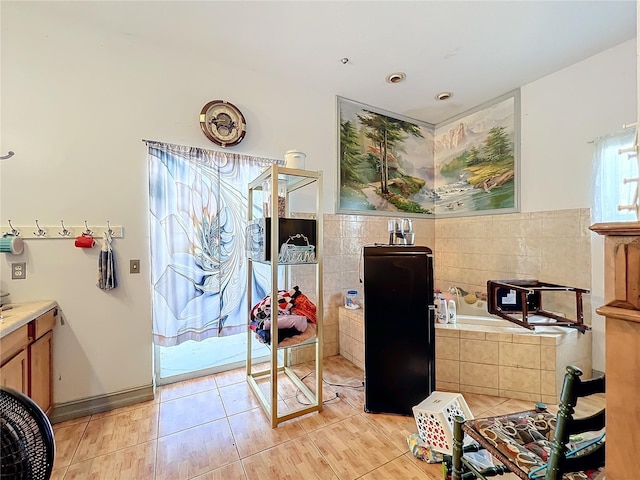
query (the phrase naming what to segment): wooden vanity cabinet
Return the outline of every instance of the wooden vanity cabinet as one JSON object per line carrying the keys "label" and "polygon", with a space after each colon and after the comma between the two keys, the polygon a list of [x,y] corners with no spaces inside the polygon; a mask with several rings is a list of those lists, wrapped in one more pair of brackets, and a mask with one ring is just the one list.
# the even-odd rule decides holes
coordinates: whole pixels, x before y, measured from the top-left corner
{"label": "wooden vanity cabinet", "polygon": [[27,350],[26,347],[13,357],[0,368],[0,378],[2,386],[8,387],[28,395],[29,387],[28,380],[29,368]]}
{"label": "wooden vanity cabinet", "polygon": [[55,319],[56,309],[51,309],[20,328],[2,338],[0,342],[0,384],[15,389],[31,397],[46,413],[50,412],[53,403],[52,386],[52,363],[53,329],[55,325]]}
{"label": "wooden vanity cabinet", "polygon": [[28,379],[29,381],[29,372],[27,348],[29,341],[29,329],[28,325],[24,325],[0,339],[0,371],[0,385],[12,388],[28,395],[29,391]]}
{"label": "wooden vanity cabinet", "polygon": [[46,412],[50,411],[52,404],[52,357],[53,331],[50,330],[40,338],[33,342],[30,347],[30,357],[29,361],[30,379],[30,397]]}
{"label": "wooden vanity cabinet", "polygon": [[606,356],[606,479],[611,480],[628,480],[634,477],[640,466],[640,457],[637,452],[640,447],[640,403],[638,397],[640,382],[640,222],[620,222],[618,223],[603,223],[592,225],[590,229],[605,237],[605,280],[604,305],[596,309],[597,313],[606,317],[606,342],[605,346]]}

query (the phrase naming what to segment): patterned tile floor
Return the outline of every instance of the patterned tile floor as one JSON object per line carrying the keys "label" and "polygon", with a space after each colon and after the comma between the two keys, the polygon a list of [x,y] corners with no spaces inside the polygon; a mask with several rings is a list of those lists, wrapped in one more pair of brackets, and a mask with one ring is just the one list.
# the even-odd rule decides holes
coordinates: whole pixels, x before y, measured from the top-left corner
{"label": "patterned tile floor", "polygon": [[[52,480],[191,480],[281,480],[285,479],[362,480],[439,480],[443,478],[441,465],[425,463],[414,458],[408,450],[406,436],[417,431],[413,417],[364,413],[363,372],[339,355],[324,359],[324,387],[325,404],[322,412],[309,414],[286,422],[273,429],[246,382],[244,368],[159,387],[154,400],[54,425],[57,452]],[[465,393],[465,398],[475,417],[531,409],[531,402]],[[282,410],[299,405],[295,389],[282,384],[279,388]],[[296,367],[301,377],[310,371],[309,365]],[[304,379],[312,385],[313,377]]]}

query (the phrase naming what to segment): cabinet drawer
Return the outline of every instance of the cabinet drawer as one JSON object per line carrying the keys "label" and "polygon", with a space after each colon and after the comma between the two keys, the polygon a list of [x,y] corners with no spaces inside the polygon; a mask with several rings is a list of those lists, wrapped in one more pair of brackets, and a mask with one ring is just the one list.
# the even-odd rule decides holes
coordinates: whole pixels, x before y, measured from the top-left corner
{"label": "cabinet drawer", "polygon": [[7,335],[0,340],[0,364],[3,364],[21,350],[27,347],[29,342],[28,329],[28,325],[25,325]]}
{"label": "cabinet drawer", "polygon": [[52,309],[38,317],[32,322],[34,326],[33,337],[34,340],[39,338],[46,333],[54,328],[55,324],[55,309]]}

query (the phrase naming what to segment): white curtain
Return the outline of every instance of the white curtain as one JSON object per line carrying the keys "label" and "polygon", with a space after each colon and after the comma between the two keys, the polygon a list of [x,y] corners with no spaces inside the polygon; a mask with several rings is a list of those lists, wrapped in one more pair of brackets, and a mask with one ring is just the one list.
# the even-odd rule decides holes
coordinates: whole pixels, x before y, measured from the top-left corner
{"label": "white curtain", "polygon": [[637,201],[637,194],[638,182],[633,181],[625,183],[624,179],[637,179],[639,175],[638,166],[638,160],[635,154],[619,153],[620,149],[632,147],[635,141],[635,130],[625,132],[597,139],[595,143],[596,147],[593,164],[592,205],[592,223],[605,222],[637,221],[635,210],[624,210],[617,207],[627,205],[634,205]]}
{"label": "white curtain", "polygon": [[[173,346],[188,340],[200,341],[210,337],[228,335],[246,332],[248,308],[246,294],[247,262],[245,250],[245,230],[248,216],[247,207],[248,183],[261,173],[261,168],[274,162],[270,159],[184,146],[147,141],[149,169],[151,268],[153,329],[154,341],[159,346]],[[270,287],[268,271],[254,268],[254,283],[252,287],[257,298],[266,295]],[[254,218],[262,215],[257,209],[253,214]]]}

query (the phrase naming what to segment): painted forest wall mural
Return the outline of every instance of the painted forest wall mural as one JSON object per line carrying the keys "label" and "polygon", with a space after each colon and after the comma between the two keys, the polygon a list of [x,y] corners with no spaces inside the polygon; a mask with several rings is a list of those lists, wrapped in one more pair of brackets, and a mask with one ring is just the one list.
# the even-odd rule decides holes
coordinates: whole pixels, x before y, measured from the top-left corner
{"label": "painted forest wall mural", "polygon": [[422,122],[342,98],[338,96],[339,130],[339,212],[378,215],[425,216],[461,216],[518,211],[518,184],[517,179],[519,128],[519,92],[513,92],[496,100],[437,125]]}

